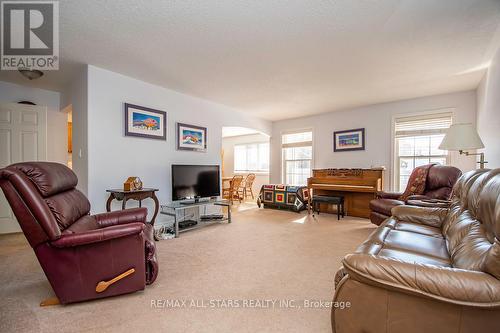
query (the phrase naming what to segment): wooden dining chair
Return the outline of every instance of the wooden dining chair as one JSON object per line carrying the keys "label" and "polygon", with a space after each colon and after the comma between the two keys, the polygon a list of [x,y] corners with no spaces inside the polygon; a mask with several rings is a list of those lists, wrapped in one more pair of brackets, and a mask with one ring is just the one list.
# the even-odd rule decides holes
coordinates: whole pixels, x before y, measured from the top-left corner
{"label": "wooden dining chair", "polygon": [[253,184],[255,180],[256,176],[254,173],[249,173],[246,177],[241,187],[241,195],[245,200],[249,195],[253,199],[254,199],[253,188]]}
{"label": "wooden dining chair", "polygon": [[232,179],[231,179],[229,183],[229,187],[223,188],[223,198],[228,199],[232,205],[234,199],[238,199],[241,204],[242,198],[242,196],[240,196],[240,188],[243,181],[243,176],[241,175],[234,175]]}

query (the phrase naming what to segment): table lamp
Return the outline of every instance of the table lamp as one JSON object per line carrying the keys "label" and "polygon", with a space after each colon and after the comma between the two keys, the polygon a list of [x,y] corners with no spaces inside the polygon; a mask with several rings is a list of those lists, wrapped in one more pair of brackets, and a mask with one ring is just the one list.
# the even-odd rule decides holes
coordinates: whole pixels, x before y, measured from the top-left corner
{"label": "table lamp", "polygon": [[487,163],[484,159],[484,153],[471,153],[465,150],[478,149],[484,148],[484,145],[475,128],[471,123],[463,123],[459,124],[454,124],[449,127],[443,140],[439,146],[439,149],[444,150],[457,151],[461,154],[465,154],[467,156],[471,156],[480,155],[480,161],[478,162],[480,165],[480,169],[484,169],[484,165]]}

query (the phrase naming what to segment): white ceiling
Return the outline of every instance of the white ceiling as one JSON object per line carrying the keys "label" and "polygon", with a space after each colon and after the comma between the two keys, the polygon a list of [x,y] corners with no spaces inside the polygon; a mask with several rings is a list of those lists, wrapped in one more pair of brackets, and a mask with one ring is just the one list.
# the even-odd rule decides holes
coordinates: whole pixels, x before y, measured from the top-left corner
{"label": "white ceiling", "polygon": [[88,63],[175,90],[231,106],[267,119],[275,120],[331,111],[349,107],[475,88],[484,73],[484,66],[491,58],[500,40],[500,0],[332,0],[328,1],[228,0],[217,1],[201,0],[158,1],[144,0],[97,1],[66,0],[60,2],[61,69],[57,72],[48,72],[40,80],[28,82],[16,72],[0,72],[0,79],[59,91],[68,84],[79,65]]}
{"label": "white ceiling", "polygon": [[222,136],[223,138],[239,136],[246,135],[258,134],[261,132],[255,131],[257,130],[241,127],[223,127],[222,130]]}

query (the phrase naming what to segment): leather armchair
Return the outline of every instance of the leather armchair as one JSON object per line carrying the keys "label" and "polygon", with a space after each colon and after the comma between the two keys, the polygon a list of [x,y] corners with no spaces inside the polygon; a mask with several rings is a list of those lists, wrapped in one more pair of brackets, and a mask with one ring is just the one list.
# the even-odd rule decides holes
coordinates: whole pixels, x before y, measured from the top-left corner
{"label": "leather armchair", "polygon": [[[70,303],[128,293],[144,289],[146,284],[151,284],[156,278],[158,271],[152,225],[146,223],[147,209],[137,208],[95,215],[90,215],[90,204],[85,196],[75,188],[78,180],[75,174],[68,168],[62,164],[47,162],[25,162],[11,165],[0,170],[0,185],[29,243],[33,249],[60,303]],[[102,291],[98,291],[97,283],[109,281],[116,277],[121,277],[118,281],[110,284]]]}
{"label": "leather armchair", "polygon": [[370,202],[370,219],[372,223],[379,225],[391,215],[391,209],[394,207],[407,204],[412,200],[433,199],[446,200],[450,198],[453,186],[461,175],[461,171],[454,167],[450,166],[432,165],[429,169],[426,180],[425,189],[423,194],[409,196],[406,200],[400,200],[403,193],[397,192],[388,192],[380,191],[376,193],[376,198]]}
{"label": "leather armchair", "polygon": [[444,332],[465,333],[497,331],[500,314],[500,199],[500,169],[471,171],[463,175],[455,185],[449,208],[401,206],[393,208],[391,217],[382,223],[356,251],[343,259],[343,265],[336,275],[334,302],[350,302],[351,307],[344,309],[332,308],[332,327],[334,332]]}

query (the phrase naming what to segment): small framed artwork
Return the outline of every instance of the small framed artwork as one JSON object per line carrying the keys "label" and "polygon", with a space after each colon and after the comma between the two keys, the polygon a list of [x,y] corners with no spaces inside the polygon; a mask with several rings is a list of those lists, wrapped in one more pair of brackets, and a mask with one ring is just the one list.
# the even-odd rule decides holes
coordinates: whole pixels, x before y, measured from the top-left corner
{"label": "small framed artwork", "polygon": [[347,130],[339,131],[335,131],[333,140],[334,142],[334,152],[346,151],[365,150],[365,128],[360,128],[358,129]]}
{"label": "small framed artwork", "polygon": [[181,123],[177,123],[177,150],[184,150],[201,152],[205,152],[207,148],[207,128],[198,126],[185,124]]}
{"label": "small framed artwork", "polygon": [[132,136],[162,140],[166,140],[166,130],[167,114],[165,111],[157,110],[132,104],[125,103],[125,136]]}

